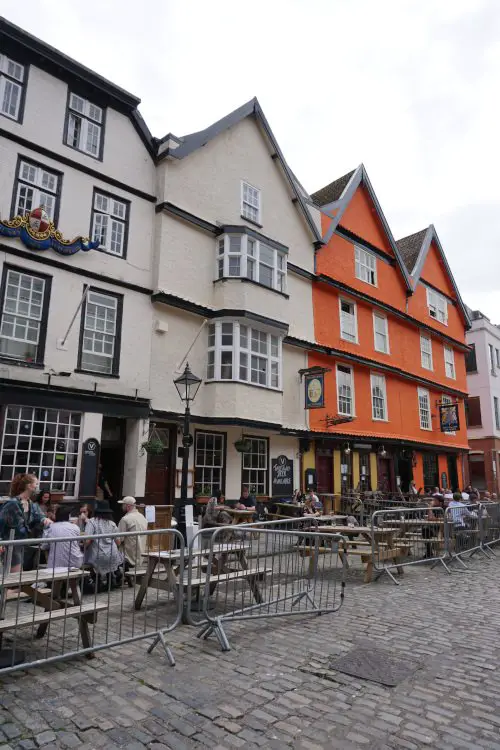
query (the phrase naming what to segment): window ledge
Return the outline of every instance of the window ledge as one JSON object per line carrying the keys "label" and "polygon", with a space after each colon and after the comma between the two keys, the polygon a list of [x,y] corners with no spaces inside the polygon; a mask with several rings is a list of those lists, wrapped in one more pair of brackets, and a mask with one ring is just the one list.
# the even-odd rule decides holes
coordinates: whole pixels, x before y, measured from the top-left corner
{"label": "window ledge", "polygon": [[254,285],[279,295],[286,299],[289,299],[289,294],[285,293],[261,283],[244,277],[238,276],[225,276],[214,280],[214,284],[221,282],[232,281],[237,281]]}
{"label": "window ledge", "polygon": [[242,214],[241,213],[240,218],[249,223],[261,229],[263,228],[263,225],[251,219],[246,217]]}
{"label": "window ledge", "polygon": [[74,371],[75,373],[88,375],[93,377],[111,379],[119,379],[121,375],[112,373],[110,374],[98,373],[93,371],[89,371],[79,368],[75,368]]}
{"label": "window ledge", "polygon": [[388,423],[389,421],[390,420],[386,419],[372,417],[372,421],[379,422]]}
{"label": "window ledge", "polygon": [[283,390],[262,385],[239,380],[229,379],[221,379],[217,380],[213,379],[214,380],[205,380],[204,383],[206,385],[221,384],[225,384],[229,383],[249,387],[256,388],[260,390],[264,390],[263,389],[272,393],[283,394]]}
{"label": "window ledge", "polygon": [[0,355],[0,363],[17,367],[25,368],[30,369],[44,369],[45,367],[44,363],[28,362],[22,360],[18,360],[7,357]]}

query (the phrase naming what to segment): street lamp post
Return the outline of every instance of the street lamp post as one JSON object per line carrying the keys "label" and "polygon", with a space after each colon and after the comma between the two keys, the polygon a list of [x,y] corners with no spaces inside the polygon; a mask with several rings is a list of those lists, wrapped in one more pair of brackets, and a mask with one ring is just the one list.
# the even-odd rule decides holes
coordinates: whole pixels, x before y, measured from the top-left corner
{"label": "street lamp post", "polygon": [[185,404],[184,420],[182,441],[183,449],[180,498],[176,498],[175,505],[175,515],[177,522],[177,528],[183,536],[186,542],[186,514],[185,510],[187,505],[192,503],[192,499],[187,498],[189,457],[189,453],[193,440],[189,432],[190,424],[190,404],[195,398],[202,381],[195,375],[191,371],[187,362],[185,368],[181,376],[173,381],[181,399]]}

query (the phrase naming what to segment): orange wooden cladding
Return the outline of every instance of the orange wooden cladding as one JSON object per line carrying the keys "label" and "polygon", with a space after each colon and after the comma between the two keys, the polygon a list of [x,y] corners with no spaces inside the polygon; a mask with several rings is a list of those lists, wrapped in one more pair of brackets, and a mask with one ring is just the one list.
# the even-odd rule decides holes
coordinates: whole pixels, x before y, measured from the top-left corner
{"label": "orange wooden cladding", "polygon": [[[377,369],[377,363],[371,367],[343,360],[342,355],[331,356],[310,352],[308,365],[332,368],[325,376],[325,408],[312,410],[309,414],[311,430],[325,433],[354,435],[367,440],[397,439],[435,446],[463,450],[468,448],[463,397],[459,395],[460,430],[454,436],[440,432],[438,401],[447,393],[454,402],[458,396],[449,393],[448,389],[467,392],[464,352],[426,330],[421,331],[432,339],[433,370],[422,368],[420,345],[420,322],[461,344],[465,344],[465,321],[458,305],[452,283],[437,247],[432,242],[422,268],[421,279],[455,302],[447,304],[448,320],[446,325],[429,316],[426,287],[420,281],[412,294],[408,294],[404,279],[381,221],[366,189],[361,185],[354,195],[341,220],[339,229],[343,227],[381,250],[385,257],[377,257],[377,286],[356,278],[354,242],[334,233],[329,242],[317,252],[316,270],[372,298],[373,304],[358,300],[322,282],[313,284],[313,302],[316,340],[319,344],[404,370],[409,379]],[[336,364],[352,366],[354,378],[355,418],[351,423],[327,428],[324,420],[326,414],[337,415]],[[339,298],[356,303],[358,343],[346,341],[340,337]],[[385,375],[388,421],[373,420],[370,378],[371,373]],[[374,311],[388,318],[389,354],[375,351],[373,316]],[[417,387],[429,390],[432,421],[432,431],[420,428]],[[455,379],[445,376],[444,343],[454,349]],[[412,317],[414,324],[383,311],[375,305],[379,300]],[[417,485],[423,484],[422,460],[420,455],[412,471]],[[322,230],[325,235],[332,220],[322,214]],[[446,456],[439,460],[439,471],[446,471]],[[427,385],[416,382],[413,377],[424,378],[432,383]]]}

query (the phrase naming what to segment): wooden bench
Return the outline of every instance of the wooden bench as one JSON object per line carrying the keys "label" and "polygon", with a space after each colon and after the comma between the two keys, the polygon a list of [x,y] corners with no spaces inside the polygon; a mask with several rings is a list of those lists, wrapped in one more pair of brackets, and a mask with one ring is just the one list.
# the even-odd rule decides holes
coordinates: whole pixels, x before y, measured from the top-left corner
{"label": "wooden bench", "polygon": [[38,625],[51,622],[55,620],[62,620],[66,618],[85,618],[91,621],[96,613],[107,609],[109,607],[104,603],[90,603],[81,605],[41,612],[36,612],[31,615],[26,615],[15,618],[7,618],[0,621],[0,633],[20,627],[34,625]]}
{"label": "wooden bench", "polygon": [[[373,556],[370,547],[370,552],[366,549],[351,549],[347,550],[339,549],[339,555],[341,558],[345,551],[348,559],[351,555],[359,556],[361,558],[361,562],[365,565],[365,570],[364,583],[371,583],[373,576]],[[396,562],[398,558],[407,556],[408,552],[408,547],[394,547],[381,550],[377,555],[377,560],[392,560]]]}
{"label": "wooden bench", "polygon": [[255,600],[259,604],[263,602],[263,598],[258,585],[258,579],[263,579],[267,574],[272,573],[272,568],[259,569],[257,568],[246,568],[248,569],[217,573],[207,573],[203,576],[193,577],[189,580],[187,570],[184,574],[183,580],[179,583],[183,588],[187,588],[190,584],[195,589],[200,588],[208,584],[212,587],[213,584],[223,583],[238,580],[247,580]]}

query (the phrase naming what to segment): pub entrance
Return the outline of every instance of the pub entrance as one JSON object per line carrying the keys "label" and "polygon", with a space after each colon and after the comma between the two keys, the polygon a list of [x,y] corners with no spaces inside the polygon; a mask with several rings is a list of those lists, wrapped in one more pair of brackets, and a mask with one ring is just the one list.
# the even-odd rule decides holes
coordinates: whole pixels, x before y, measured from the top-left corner
{"label": "pub entrance", "polygon": [[175,478],[177,425],[161,424],[156,423],[155,427],[165,446],[164,452],[159,455],[148,455],[147,460],[145,492],[145,503],[155,505],[173,505],[175,497]]}

